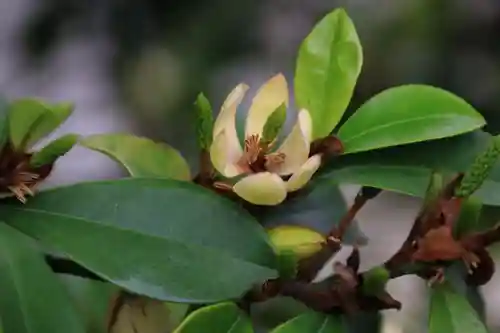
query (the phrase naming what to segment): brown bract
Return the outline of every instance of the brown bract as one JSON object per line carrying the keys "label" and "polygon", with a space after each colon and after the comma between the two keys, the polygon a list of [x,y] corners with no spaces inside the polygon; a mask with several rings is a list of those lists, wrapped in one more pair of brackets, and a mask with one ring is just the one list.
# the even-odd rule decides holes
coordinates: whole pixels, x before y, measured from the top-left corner
{"label": "brown bract", "polygon": [[29,195],[33,196],[33,192],[36,186],[42,181],[49,176],[52,169],[52,164],[43,166],[36,168],[32,167],[29,162],[32,154],[23,152],[15,152],[8,143],[2,150],[0,157],[0,194],[11,193],[18,198],[17,199],[23,203],[27,201],[26,196]]}

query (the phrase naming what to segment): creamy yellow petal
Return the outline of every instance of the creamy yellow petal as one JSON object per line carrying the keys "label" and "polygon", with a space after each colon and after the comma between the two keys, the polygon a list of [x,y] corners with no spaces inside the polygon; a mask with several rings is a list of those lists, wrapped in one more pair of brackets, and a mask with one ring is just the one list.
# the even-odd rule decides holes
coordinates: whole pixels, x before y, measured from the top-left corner
{"label": "creamy yellow petal", "polygon": [[288,106],[288,86],[285,77],[281,74],[277,74],[277,75],[268,80],[265,84],[261,86],[252,101],[252,103],[247,115],[246,126],[245,132],[247,137],[254,134],[261,135],[265,124],[270,115],[280,106],[284,103]]}
{"label": "creamy yellow petal", "polygon": [[221,131],[215,138],[210,148],[210,155],[211,161],[215,169],[225,177],[234,177],[242,173],[237,167],[234,162],[237,161],[241,153],[235,151],[231,151],[227,136],[225,131]]}
{"label": "creamy yellow petal", "polygon": [[307,126],[307,123],[300,119],[305,119],[310,118],[307,111],[303,110],[299,114],[297,122],[288,136],[276,152],[281,153],[285,155],[284,161],[279,168],[274,169],[273,171],[282,175],[287,175],[291,174],[300,168],[308,159],[310,150],[310,142],[307,138],[303,130],[303,125]]}
{"label": "creamy yellow petal", "polygon": [[308,144],[310,144],[312,140],[312,119],[308,110],[302,108],[299,112],[298,117],[298,121],[300,125],[301,129]]}
{"label": "creamy yellow petal", "polygon": [[286,193],[287,193],[284,181],[277,175],[267,172],[263,172],[247,176],[234,185],[233,190],[236,194],[245,200],[253,204],[260,205],[266,205],[270,206],[280,204],[286,197]]}
{"label": "creamy yellow petal", "polygon": [[286,184],[287,190],[290,192],[298,190],[306,185],[310,180],[314,174],[319,168],[321,164],[322,157],[319,155],[314,155],[307,160],[289,179]]}
{"label": "creamy yellow petal", "polygon": [[224,102],[214,124],[213,135],[214,141],[216,136],[225,130],[229,145],[229,149],[240,152],[242,151],[237,134],[236,127],[236,117],[237,109],[249,88],[245,83],[240,83],[233,89]]}

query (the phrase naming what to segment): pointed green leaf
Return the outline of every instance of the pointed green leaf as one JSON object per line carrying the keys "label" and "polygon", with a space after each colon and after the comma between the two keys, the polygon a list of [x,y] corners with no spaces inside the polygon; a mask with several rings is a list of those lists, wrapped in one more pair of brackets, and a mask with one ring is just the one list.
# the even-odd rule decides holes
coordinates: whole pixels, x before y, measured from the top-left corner
{"label": "pointed green leaf", "polygon": [[30,164],[34,167],[38,167],[54,163],[57,159],[61,157],[71,150],[73,146],[77,143],[79,136],[75,134],[67,134],[51,142],[41,149],[33,154],[30,159]]}
{"label": "pointed green leaf", "polygon": [[270,116],[267,120],[263,129],[262,136],[262,140],[265,142],[272,142],[276,139],[282,128],[286,120],[286,115],[287,107],[285,103],[281,104]]}
{"label": "pointed green leaf", "polygon": [[55,251],[65,255],[106,279],[130,291],[157,299],[191,303],[212,302],[240,296],[253,285],[277,276],[275,254],[264,230],[253,217],[228,200],[194,184],[182,181],[159,179],[130,178],[120,180],[82,183],[41,192],[24,206],[13,201],[9,204],[0,205],[0,213],[9,224],[29,235]]}
{"label": "pointed green leaf", "polygon": [[453,289],[449,283],[444,283],[433,288],[431,294],[431,300],[429,314],[429,333],[440,333],[444,332],[455,333],[460,333],[464,332],[473,333],[485,333],[489,332],[479,318],[476,312],[469,303],[465,297],[459,294]]}
{"label": "pointed green leaf", "polygon": [[341,318],[337,316],[330,316],[314,312],[308,312],[303,314],[284,323],[273,330],[272,333],[339,333],[346,332]]}
{"label": "pointed green leaf", "polygon": [[173,333],[193,333],[206,332],[229,333],[253,333],[254,331],[248,317],[233,303],[225,302],[201,308],[191,313],[184,321]]}
{"label": "pointed green leaf", "polygon": [[9,119],[9,134],[10,140],[14,148],[18,150],[24,150],[26,147],[31,133],[44,116],[49,113],[48,108],[40,101],[33,99],[19,99],[10,103],[9,108],[8,121]]}
{"label": "pointed green leaf", "polygon": [[54,333],[84,333],[83,325],[72,305],[69,297],[55,275],[46,264],[33,243],[29,238],[3,223],[0,223],[0,262],[2,266],[0,270],[0,285],[2,297],[0,297],[0,314],[4,332],[29,333],[49,332]]}
{"label": "pointed green leaf", "polygon": [[352,153],[405,144],[437,139],[454,136],[475,130],[485,125],[485,120],[474,108],[461,98],[447,91],[430,86],[413,84],[395,87],[386,90],[373,97],[358,109],[340,128],[338,134],[344,145],[345,153]]}
{"label": "pointed green leaf", "polygon": [[105,154],[119,163],[134,177],[146,177],[169,178],[181,180],[191,180],[190,171],[187,163],[178,151],[163,143],[157,143],[149,139],[126,134],[101,134],[87,137],[81,140],[80,144],[88,148]]}
{"label": "pointed green leaf", "polygon": [[200,148],[208,151],[212,143],[213,135],[213,127],[214,121],[212,108],[209,101],[203,93],[200,93],[197,97],[195,104],[197,112],[197,123],[196,123],[198,143]]}
{"label": "pointed green leaf", "polygon": [[[30,130],[27,141],[27,147],[29,147],[37,143],[37,142],[51,133],[67,120],[67,119],[72,113],[75,106],[71,103],[63,103],[53,104],[43,103],[48,112],[45,112],[43,116],[39,119],[37,121],[33,128]],[[43,102],[38,102],[41,104]]]}
{"label": "pointed green leaf", "polygon": [[295,90],[298,107],[307,109],[311,114],[313,121],[313,139],[324,137],[330,134],[342,117],[351,99],[357,79],[361,70],[363,58],[361,45],[353,23],[344,9],[336,9],[322,19],[305,39],[300,47],[297,61],[295,77]]}
{"label": "pointed green leaf", "polygon": [[9,108],[8,104],[4,99],[0,97],[0,148],[1,150],[4,146],[8,138],[9,128],[9,123],[8,118]]}

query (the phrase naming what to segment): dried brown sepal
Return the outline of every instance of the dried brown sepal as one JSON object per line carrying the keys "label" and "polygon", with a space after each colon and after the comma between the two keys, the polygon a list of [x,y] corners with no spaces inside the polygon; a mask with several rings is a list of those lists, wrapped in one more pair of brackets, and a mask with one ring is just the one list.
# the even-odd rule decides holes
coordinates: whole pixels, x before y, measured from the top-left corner
{"label": "dried brown sepal", "polygon": [[17,152],[13,150],[9,144],[5,145],[0,154],[0,193],[12,193],[17,199],[23,203],[27,202],[27,196],[33,196],[35,188],[38,184],[48,177],[52,170],[53,164],[44,165],[39,167],[34,167],[30,165],[30,161],[32,154],[23,152]]}

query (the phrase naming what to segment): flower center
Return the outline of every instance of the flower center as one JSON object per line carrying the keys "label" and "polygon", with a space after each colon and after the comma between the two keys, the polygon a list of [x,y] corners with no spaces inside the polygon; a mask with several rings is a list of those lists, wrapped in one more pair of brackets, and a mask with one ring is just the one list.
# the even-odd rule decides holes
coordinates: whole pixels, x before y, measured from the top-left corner
{"label": "flower center", "polygon": [[237,163],[237,164],[244,172],[251,173],[266,172],[264,171],[276,172],[285,160],[285,154],[281,153],[270,153],[270,150],[275,142],[265,142],[257,133],[246,138],[243,155]]}

